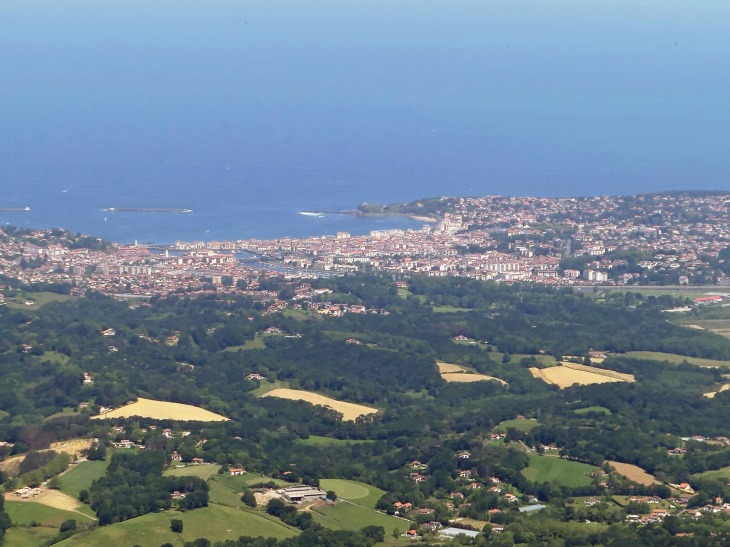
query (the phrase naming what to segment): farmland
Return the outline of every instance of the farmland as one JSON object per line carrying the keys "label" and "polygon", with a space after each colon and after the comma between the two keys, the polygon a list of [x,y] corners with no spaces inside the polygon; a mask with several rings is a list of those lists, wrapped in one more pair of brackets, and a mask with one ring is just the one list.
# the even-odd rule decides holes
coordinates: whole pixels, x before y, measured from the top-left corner
{"label": "farmland", "polygon": [[363,527],[371,525],[383,526],[385,530],[389,532],[396,528],[404,531],[410,527],[410,522],[349,503],[346,501],[341,501],[332,506],[312,508],[311,511],[316,521],[328,528],[348,530],[358,530]]}
{"label": "farmland", "polygon": [[466,367],[459,365],[438,361],[437,364],[441,377],[448,382],[474,382],[492,380],[502,383],[504,385],[508,384],[504,381],[494,377],[477,373],[472,371]]}
{"label": "farmland", "polygon": [[633,382],[634,378],[632,375],[619,373],[612,371],[571,363],[564,362],[560,365],[544,369],[540,369],[533,367],[529,369],[535,378],[543,379],[547,383],[556,385],[562,389],[570,386],[574,384],[586,385],[613,382]]}
{"label": "farmland", "polygon": [[39,526],[14,526],[6,531],[3,543],[3,547],[42,547],[46,545],[48,541],[57,535],[59,530],[57,527]]}
{"label": "farmland", "polygon": [[370,440],[363,440],[341,439],[311,435],[306,439],[300,439],[299,442],[308,445],[332,445],[339,446],[346,445],[349,443],[366,443],[373,442]]}
{"label": "farmland", "polygon": [[607,461],[618,473],[639,484],[646,485],[659,484],[661,483],[651,475],[639,467],[634,465],[612,461]]}
{"label": "farmland", "polygon": [[674,364],[679,364],[685,361],[691,364],[709,367],[730,366],[730,361],[717,360],[685,356],[667,353],[647,351],[633,351],[628,354],[632,358],[640,359],[662,361],[667,361]]}
{"label": "farmland", "polygon": [[262,349],[266,349],[266,347],[261,336],[261,335],[256,334],[253,340],[248,340],[242,345],[234,346],[230,346],[220,351],[235,352],[240,350],[247,351],[245,350]]}
{"label": "farmland", "polygon": [[70,496],[77,497],[79,492],[90,487],[93,480],[100,478],[104,473],[109,464],[108,460],[106,461],[88,461],[80,462],[60,477],[60,490]]}
{"label": "farmland", "polygon": [[534,419],[514,418],[516,419],[507,420],[501,423],[496,427],[496,431],[502,432],[506,432],[510,428],[515,428],[520,431],[529,431],[535,427],[539,425],[538,421]]}
{"label": "farmland", "polygon": [[217,473],[221,466],[219,465],[193,465],[189,464],[185,467],[181,468],[172,467],[166,470],[163,474],[167,476],[194,476],[207,480],[211,476]]}
{"label": "farmland", "polygon": [[199,421],[206,422],[225,421],[229,419],[222,416],[201,408],[190,405],[146,399],[140,397],[137,402],[132,403],[111,411],[103,415],[95,416],[91,419],[118,418],[127,418],[136,416],[164,420]]}
{"label": "farmland", "polygon": [[340,479],[320,479],[320,486],[324,491],[334,490],[338,497],[370,508],[374,508],[376,503],[385,493],[383,490],[365,483]]}
{"label": "farmland", "polygon": [[319,394],[301,390],[285,389],[275,389],[262,395],[264,397],[272,396],[292,400],[298,400],[308,402],[314,405],[325,406],[343,414],[343,420],[353,420],[361,415],[376,413],[378,410],[376,409],[352,403],[342,402]]}
{"label": "farmland", "polygon": [[[9,307],[17,309],[36,310],[45,305],[52,302],[66,302],[77,299],[79,297],[49,292],[36,292],[32,293],[22,293],[6,304]],[[24,302],[34,302],[30,305],[28,305]]]}
{"label": "farmland", "polygon": [[[168,541],[174,545],[182,545],[181,541],[193,541],[198,538],[205,537],[212,541],[222,541],[226,539],[236,539],[242,535],[273,537],[281,539],[294,536],[299,532],[281,523],[250,511],[217,505],[211,506],[183,513],[172,511],[148,514],[108,526],[100,527],[88,533],[80,533],[55,545],[62,547],[96,547],[100,545],[121,546],[139,545],[143,547],[158,547]],[[174,518],[182,520],[184,524],[184,531],[179,535],[172,533],[170,529],[170,521]]]}
{"label": "farmland", "polygon": [[5,509],[10,516],[13,523],[21,525],[29,525],[34,522],[39,523],[44,526],[58,527],[64,521],[68,519],[75,519],[80,522],[85,522],[92,523],[95,519],[75,511],[71,511],[32,501],[16,501],[6,498],[5,505]]}
{"label": "farmland", "polygon": [[529,480],[537,482],[550,482],[555,481],[566,486],[574,487],[581,486],[585,486],[591,484],[591,478],[588,473],[595,471],[597,467],[582,463],[572,461],[550,456],[540,456],[536,454],[529,454],[530,463],[528,467],[522,470],[522,474]]}

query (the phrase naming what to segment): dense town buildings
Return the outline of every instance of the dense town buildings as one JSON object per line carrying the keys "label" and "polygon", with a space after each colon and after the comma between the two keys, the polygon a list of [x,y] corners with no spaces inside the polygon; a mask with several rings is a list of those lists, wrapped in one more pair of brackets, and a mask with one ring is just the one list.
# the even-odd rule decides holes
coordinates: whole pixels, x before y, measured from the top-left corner
{"label": "dense town buildings", "polygon": [[[651,195],[574,198],[487,197],[430,199],[403,205],[404,209],[436,221],[413,230],[378,230],[362,237],[343,232],[319,237],[258,240],[177,242],[168,248],[112,244],[85,237],[86,245],[78,244],[80,238],[62,230],[20,230],[8,227],[0,231],[0,273],[23,283],[69,283],[77,294],[90,289],[113,295],[150,296],[215,289],[265,298],[275,297],[257,289],[260,276],[284,275],[293,279],[347,274],[362,269],[382,271],[401,277],[417,273],[433,276],[457,276],[504,282],[525,281],[555,285],[687,285],[708,284],[729,285],[723,252],[730,244],[730,194],[705,192],[655,194]],[[260,261],[240,261],[242,252],[254,253]]]}

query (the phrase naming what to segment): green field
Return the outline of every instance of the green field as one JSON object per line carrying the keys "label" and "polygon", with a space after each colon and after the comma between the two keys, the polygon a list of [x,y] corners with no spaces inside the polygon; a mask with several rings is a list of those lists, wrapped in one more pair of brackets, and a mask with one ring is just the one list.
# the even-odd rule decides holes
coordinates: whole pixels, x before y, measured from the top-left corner
{"label": "green field", "polygon": [[59,532],[58,528],[48,527],[35,527],[15,526],[7,530],[3,543],[3,547],[40,547],[46,544],[46,542],[56,536]]}
{"label": "green field", "polygon": [[243,475],[236,476],[232,476],[229,474],[225,473],[220,475],[216,474],[212,476],[210,480],[217,481],[234,490],[237,492],[241,492],[245,486],[262,483],[274,482],[277,486],[290,484],[285,481],[259,475],[252,473],[247,473]]}
{"label": "green field", "polygon": [[631,357],[641,359],[663,361],[668,361],[671,363],[678,364],[684,362],[685,360],[692,364],[700,366],[717,367],[725,365],[730,367],[730,361],[725,361],[701,358],[691,357],[673,354],[659,352],[639,351],[634,351],[627,354]]}
{"label": "green field", "polygon": [[73,511],[66,511],[35,502],[5,501],[5,509],[14,524],[29,525],[34,522],[39,523],[44,526],[59,527],[62,522],[69,519],[74,519],[80,522],[93,522],[92,518]]}
{"label": "green field", "polygon": [[540,424],[534,419],[514,418],[516,419],[507,420],[499,424],[495,429],[500,432],[506,432],[510,428],[514,428],[520,431],[529,431]]}
{"label": "green field", "polygon": [[339,479],[320,479],[320,488],[326,491],[334,490],[338,497],[370,508],[374,508],[376,503],[386,492],[376,487],[361,482]]}
{"label": "green field", "polygon": [[607,408],[600,406],[594,406],[590,407],[573,410],[577,414],[586,414],[590,412],[600,412],[604,414],[611,414],[611,411]]}
{"label": "green field", "polygon": [[409,522],[403,520],[354,505],[345,501],[341,501],[332,507],[312,508],[311,511],[315,520],[326,527],[334,529],[357,530],[370,525],[383,526],[386,531],[386,534],[390,534],[394,528],[398,528],[403,532],[410,528]]}
{"label": "green field", "polygon": [[730,467],[725,467],[720,469],[708,471],[694,475],[694,477],[701,477],[705,479],[716,479],[721,478],[726,479],[730,479]]}
{"label": "green field", "polygon": [[530,463],[529,467],[522,470],[522,474],[529,480],[537,482],[550,482],[555,481],[565,486],[572,487],[591,485],[592,478],[587,474],[598,469],[596,467],[586,464],[549,456],[541,456],[534,454],[529,454]]}
{"label": "green field", "polygon": [[64,364],[70,360],[70,357],[55,351],[45,351],[41,358],[42,360],[60,364]]}
{"label": "green field", "polygon": [[313,316],[313,312],[308,312],[304,310],[296,310],[287,308],[281,312],[284,316],[293,318],[299,321],[303,321]]}
{"label": "green field", "polygon": [[340,439],[311,435],[306,439],[300,439],[299,442],[309,445],[332,445],[341,446],[345,445],[349,443],[354,443],[373,442],[370,440],[362,440]]}
{"label": "green field", "polygon": [[163,475],[176,476],[194,476],[206,480],[213,475],[217,473],[221,466],[216,464],[208,465],[194,465],[188,464],[186,467],[182,468],[171,467],[164,471]]}
{"label": "green field", "polygon": [[[181,513],[174,511],[149,514],[112,525],[97,528],[91,532],[78,534],[57,544],[60,547],[97,547],[101,545],[125,547],[135,545],[143,547],[157,547],[167,542],[180,547],[184,543],[203,537],[207,538],[213,542],[229,539],[235,540],[242,535],[272,537],[281,539],[292,537],[297,534],[296,530],[281,523],[250,511],[216,505]],[[183,532],[179,535],[171,532],[170,523],[172,518],[182,519],[184,526]]]}
{"label": "green field", "polygon": [[235,346],[231,346],[226,348],[220,351],[235,352],[239,350],[265,349],[267,349],[262,339],[261,335],[256,334],[253,340],[247,340],[243,345]]}
{"label": "green field", "polygon": [[275,382],[271,383],[267,380],[260,381],[259,387],[249,392],[251,394],[256,397],[259,397],[264,394],[275,389],[282,388],[289,388],[289,384],[288,382],[276,380]]}
{"label": "green field", "polygon": [[[36,310],[45,305],[51,302],[64,302],[77,299],[77,296],[65,295],[49,292],[27,293],[23,292],[12,300],[7,303],[8,307],[17,309]],[[32,305],[25,305],[25,300],[32,300],[36,302]]]}
{"label": "green field", "polygon": [[433,306],[432,308],[434,313],[449,313],[466,312],[473,310],[470,308],[464,308],[449,306]]}
{"label": "green field", "polygon": [[105,472],[110,462],[110,458],[108,461],[89,461],[81,462],[60,477],[60,491],[77,498],[79,492],[84,489],[88,490],[93,480],[100,478]]}

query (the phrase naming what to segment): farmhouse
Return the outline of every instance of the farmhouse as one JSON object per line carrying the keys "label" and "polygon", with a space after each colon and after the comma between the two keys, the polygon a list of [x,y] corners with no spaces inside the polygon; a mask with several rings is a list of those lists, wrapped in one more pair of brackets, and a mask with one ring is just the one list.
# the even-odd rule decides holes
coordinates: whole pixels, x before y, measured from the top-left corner
{"label": "farmhouse", "polygon": [[257,373],[252,373],[250,374],[249,374],[245,377],[249,380],[263,380],[266,378],[265,377]]}
{"label": "farmhouse", "polygon": [[116,333],[114,329],[113,328],[109,328],[102,331],[102,335],[105,336],[109,337],[110,336],[115,336]]}
{"label": "farmhouse", "polygon": [[245,470],[241,468],[232,468],[228,470],[231,476],[243,475],[245,474]]}

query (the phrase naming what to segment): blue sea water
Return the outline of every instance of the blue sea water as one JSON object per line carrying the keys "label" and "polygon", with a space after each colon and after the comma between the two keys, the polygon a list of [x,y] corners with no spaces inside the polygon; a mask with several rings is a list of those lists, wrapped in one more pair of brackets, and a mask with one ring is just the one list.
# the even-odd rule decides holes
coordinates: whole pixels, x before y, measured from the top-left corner
{"label": "blue sea water", "polygon": [[[421,225],[406,219],[362,219],[345,216],[307,217],[298,213],[307,209],[350,209],[363,202],[387,203],[441,195],[599,195],[679,189],[730,189],[730,3],[715,0],[509,1],[473,0],[206,0],[2,0],[0,12],[0,207],[31,207],[31,213],[0,213],[0,222],[39,227],[59,226],[120,241],[154,241],[319,235],[344,230],[362,234],[374,229]],[[162,207],[194,209],[190,214],[104,214],[104,207]]]}

